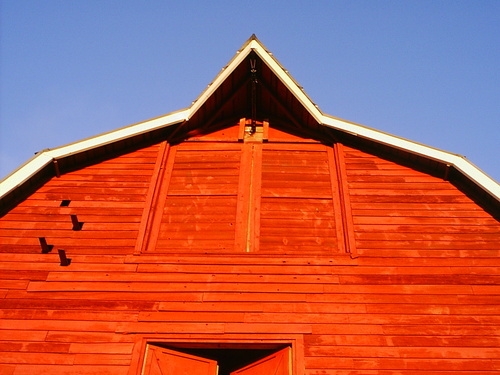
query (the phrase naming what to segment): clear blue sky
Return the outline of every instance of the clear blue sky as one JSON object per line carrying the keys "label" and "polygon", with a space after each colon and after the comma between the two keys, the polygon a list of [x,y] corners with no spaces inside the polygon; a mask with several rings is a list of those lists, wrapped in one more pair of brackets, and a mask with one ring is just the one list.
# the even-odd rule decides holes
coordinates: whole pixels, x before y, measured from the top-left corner
{"label": "clear blue sky", "polygon": [[7,175],[42,149],[52,148],[187,107],[202,91],[253,32],[292,75],[324,113],[338,117],[451,152],[464,155],[496,180],[500,180],[499,146],[500,142],[500,1],[419,0],[393,1],[358,0],[330,1],[234,1],[42,0],[0,0],[0,177]]}

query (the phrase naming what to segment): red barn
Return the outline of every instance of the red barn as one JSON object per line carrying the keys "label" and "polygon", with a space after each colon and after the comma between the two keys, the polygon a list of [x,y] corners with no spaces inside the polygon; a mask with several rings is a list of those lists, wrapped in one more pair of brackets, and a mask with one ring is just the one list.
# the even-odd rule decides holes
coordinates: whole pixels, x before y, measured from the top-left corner
{"label": "red barn", "polygon": [[252,36],[190,108],[39,154],[0,183],[0,374],[42,374],[221,374],[267,375],[366,374],[402,375],[417,374],[497,374],[500,370],[500,262],[499,185],[461,157],[323,114],[260,42]]}

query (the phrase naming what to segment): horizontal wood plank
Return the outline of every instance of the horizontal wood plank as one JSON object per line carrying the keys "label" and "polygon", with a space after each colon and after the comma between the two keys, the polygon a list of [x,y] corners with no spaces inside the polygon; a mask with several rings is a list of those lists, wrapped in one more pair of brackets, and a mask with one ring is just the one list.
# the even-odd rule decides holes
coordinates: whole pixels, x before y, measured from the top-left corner
{"label": "horizontal wood plank", "polygon": [[[237,141],[238,126],[199,135],[173,146],[175,159],[158,159],[159,144],[105,160],[53,178],[0,219],[0,374],[126,374],[139,367],[140,345],[143,339],[204,346],[208,343],[244,345],[247,340],[283,343],[293,336],[295,354],[303,355],[304,375],[315,375],[494,374],[500,366],[500,275],[499,221],[478,200],[442,178],[412,168],[397,154],[383,157],[344,145],[345,166],[329,162],[327,145],[272,129],[267,143],[258,144],[254,166],[242,165],[242,151],[250,144]],[[241,218],[241,202],[246,199],[244,182],[253,181],[252,205],[256,225],[255,236],[258,252],[235,252],[235,241],[248,230],[235,227],[250,220]],[[344,227],[338,203],[339,183],[343,184],[349,202],[358,256],[338,251]],[[155,208],[161,219],[153,226],[159,240],[141,253],[134,248],[139,232],[148,237],[148,211],[155,206],[155,177],[164,185],[164,205]],[[57,249],[64,249],[71,263],[61,267]],[[54,248],[43,254],[39,237],[43,237]],[[74,232],[71,216],[76,214],[83,227]],[[345,181],[338,181],[338,168],[345,168]],[[160,169],[173,166],[162,178]]]}

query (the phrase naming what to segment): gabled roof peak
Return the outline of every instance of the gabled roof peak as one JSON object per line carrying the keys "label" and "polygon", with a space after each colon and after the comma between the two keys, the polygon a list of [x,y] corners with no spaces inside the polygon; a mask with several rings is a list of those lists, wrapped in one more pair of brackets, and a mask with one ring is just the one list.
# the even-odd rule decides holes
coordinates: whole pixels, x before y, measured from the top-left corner
{"label": "gabled roof peak", "polygon": [[446,166],[453,167],[474,184],[496,200],[500,202],[500,185],[462,156],[435,149],[363,126],[323,114],[289,73],[263,45],[254,33],[230,61],[192,104],[189,108],[174,112],[166,115],[54,149],[41,151],[32,159],[4,179],[0,184],[0,200],[4,199],[45,170],[55,161],[128,139],[167,128],[173,125],[186,124],[190,127],[195,127],[208,121],[216,121],[232,120],[231,116],[250,117],[250,97],[246,88],[250,75],[248,59],[256,59],[258,63],[260,89],[257,115],[281,117],[310,128],[317,129],[325,127],[375,143],[432,160]]}
{"label": "gabled roof peak", "polygon": [[[206,102],[236,70],[242,66],[252,53],[262,62],[264,68],[269,71],[272,76],[277,78],[288,92],[293,95],[300,104],[318,124],[322,122],[322,113],[318,108],[306,94],[303,89],[291,76],[288,72],[264,46],[253,33],[252,35],[243,45],[227,65],[223,67],[216,77],[207,87],[193,103],[190,109],[189,119],[191,119],[195,114]],[[260,79],[264,79],[263,72],[259,72]],[[275,90],[279,90],[279,87],[274,87]]]}

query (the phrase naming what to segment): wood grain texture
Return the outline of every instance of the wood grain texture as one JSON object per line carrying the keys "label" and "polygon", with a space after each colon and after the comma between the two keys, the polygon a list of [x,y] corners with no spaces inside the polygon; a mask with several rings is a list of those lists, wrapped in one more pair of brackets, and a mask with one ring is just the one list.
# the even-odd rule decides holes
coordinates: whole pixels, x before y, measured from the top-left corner
{"label": "wood grain texture", "polygon": [[[0,219],[0,374],[136,374],[140,366],[140,343],[145,340],[177,343],[196,339],[198,344],[217,341],[233,347],[291,336],[303,338],[304,345],[296,348],[304,357],[304,375],[333,375],[498,374],[500,370],[500,223],[479,204],[450,183],[388,159],[343,145],[344,191],[348,199],[340,200],[338,175],[332,176],[336,166],[329,145],[271,128],[268,141],[254,146],[237,141],[238,126],[198,135],[173,147],[177,150],[162,159],[159,144],[121,156],[54,178]],[[354,259],[345,252],[345,235],[354,241],[359,256]],[[62,267],[56,252],[64,248],[72,264]],[[39,236],[55,247],[47,253],[41,253]],[[79,232],[72,230],[71,214],[84,224]],[[136,246],[137,239],[156,246]],[[149,210],[156,205],[156,223]],[[61,206],[61,200],[70,200],[69,205]]]}

